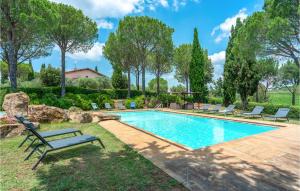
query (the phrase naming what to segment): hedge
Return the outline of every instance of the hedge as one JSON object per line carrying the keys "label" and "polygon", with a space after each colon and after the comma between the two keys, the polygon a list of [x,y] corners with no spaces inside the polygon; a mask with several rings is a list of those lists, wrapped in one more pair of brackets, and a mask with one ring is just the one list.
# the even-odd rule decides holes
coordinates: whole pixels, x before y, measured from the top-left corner
{"label": "hedge", "polygon": [[[279,104],[263,103],[251,102],[250,102],[249,101],[247,110],[251,111],[256,106],[263,106],[264,108],[264,109],[263,113],[265,114],[274,115],[279,108],[290,108],[290,113],[289,111],[288,117],[293,118],[300,119],[300,106],[294,106]],[[242,109],[242,105],[241,102],[235,102],[236,106],[238,109]]]}

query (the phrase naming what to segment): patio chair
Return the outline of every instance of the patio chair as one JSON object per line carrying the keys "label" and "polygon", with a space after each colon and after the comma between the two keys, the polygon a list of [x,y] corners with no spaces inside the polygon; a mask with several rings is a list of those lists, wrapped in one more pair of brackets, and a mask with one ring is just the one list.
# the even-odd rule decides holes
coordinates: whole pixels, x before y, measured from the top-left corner
{"label": "patio chair", "polygon": [[219,112],[222,106],[221,104],[219,104],[215,105],[213,108],[206,110],[209,112],[214,113]]}
{"label": "patio chair", "polygon": [[275,121],[278,119],[283,119],[281,118],[286,119],[288,120],[286,121],[289,121],[288,116],[288,114],[290,110],[289,108],[279,108],[275,114],[276,115],[272,115],[266,116],[266,118],[270,118],[274,120]]}
{"label": "patio chair", "polygon": [[[93,143],[94,141],[98,141],[101,145],[104,149],[105,148],[104,144],[102,142],[99,138],[89,135],[84,135],[67,138],[59,139],[51,141],[48,141],[42,137],[40,133],[35,130],[34,126],[31,122],[27,121],[24,121],[23,123],[36,138],[40,140],[39,145],[38,143],[24,160],[28,160],[35,152],[38,152],[41,156],[32,168],[32,170],[36,170],[35,169],[41,161],[45,158],[48,153],[54,151],[77,145],[80,145],[86,143]],[[41,147],[45,148],[41,150]]]}
{"label": "patio chair", "polygon": [[92,109],[95,110],[99,110],[99,108],[97,104],[95,103],[91,103]]}
{"label": "patio chair", "polygon": [[123,103],[122,102],[118,102],[117,105],[118,109],[123,110],[127,108],[123,105]]}
{"label": "patio chair", "polygon": [[109,103],[105,103],[105,109],[110,110],[112,109],[111,105]]}
{"label": "patio chair", "polygon": [[132,109],[136,109],[136,103],[135,102],[131,102],[130,105],[131,110]]}
{"label": "patio chair", "polygon": [[229,106],[224,109],[225,110],[219,111],[219,113],[223,113],[224,115],[229,114],[229,113],[234,114],[234,111],[235,105],[229,105]]}
{"label": "patio chair", "polygon": [[[66,128],[64,129],[48,131],[39,132],[40,135],[44,138],[54,137],[57,136],[61,135],[72,134],[75,136],[77,136],[76,132],[82,135],[82,132],[79,130],[71,128]],[[24,140],[22,141],[18,147],[18,148],[22,147],[27,140],[31,141],[27,148],[25,149],[25,153],[37,140],[37,138],[33,138],[34,136],[25,125],[26,130],[28,133]],[[28,121],[25,117],[20,115],[16,115],[15,117],[20,123],[24,124],[24,121]],[[36,129],[35,127],[32,128]]]}
{"label": "patio chair", "polygon": [[253,110],[250,112],[241,113],[243,114],[241,115],[253,117],[255,116],[259,116],[263,118],[262,113],[264,109],[264,107],[262,106],[255,106]]}
{"label": "patio chair", "polygon": [[202,110],[203,112],[208,111],[208,110],[211,105],[212,104],[204,104],[200,106],[197,110]]}

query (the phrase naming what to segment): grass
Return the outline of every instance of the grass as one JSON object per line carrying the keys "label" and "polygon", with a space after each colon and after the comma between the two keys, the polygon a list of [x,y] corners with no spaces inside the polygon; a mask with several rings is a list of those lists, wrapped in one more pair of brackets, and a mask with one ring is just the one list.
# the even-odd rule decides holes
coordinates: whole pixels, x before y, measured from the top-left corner
{"label": "grass", "polygon": [[59,129],[65,127],[71,127],[81,129],[83,133],[101,137],[106,147],[105,150],[100,147],[98,143],[90,144],[65,149],[49,155],[43,163],[38,167],[36,171],[31,170],[32,165],[37,161],[37,157],[33,157],[27,161],[23,161],[26,155],[23,151],[25,147],[20,149],[16,148],[24,137],[8,138],[1,140],[0,149],[1,158],[0,163],[1,172],[0,190],[47,190],[51,191],[62,190],[123,190],[182,190],[186,190],[182,185],[155,166],[149,161],[127,146],[97,124],[86,124],[62,123],[60,124],[45,124],[41,125],[41,130]]}
{"label": "grass", "polygon": [[[285,90],[287,91],[272,91],[268,92],[269,98],[269,102],[273,104],[277,104],[292,105],[292,95],[289,91]],[[296,105],[300,106],[300,95],[299,92],[296,96]]]}

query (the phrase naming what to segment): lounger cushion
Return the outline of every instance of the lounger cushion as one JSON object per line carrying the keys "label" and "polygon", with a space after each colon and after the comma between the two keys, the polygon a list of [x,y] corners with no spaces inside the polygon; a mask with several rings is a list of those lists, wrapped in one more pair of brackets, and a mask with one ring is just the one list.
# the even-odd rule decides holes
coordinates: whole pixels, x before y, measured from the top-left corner
{"label": "lounger cushion", "polygon": [[69,138],[62,139],[48,142],[54,149],[57,149],[70,146],[79,144],[93,141],[97,140],[97,138],[93,136],[87,135],[80,135],[82,136],[77,136]]}
{"label": "lounger cushion", "polygon": [[51,131],[39,132],[40,135],[45,138],[46,137],[51,137],[53,136],[66,134],[78,132],[79,130],[71,128],[66,128],[64,129],[55,130]]}

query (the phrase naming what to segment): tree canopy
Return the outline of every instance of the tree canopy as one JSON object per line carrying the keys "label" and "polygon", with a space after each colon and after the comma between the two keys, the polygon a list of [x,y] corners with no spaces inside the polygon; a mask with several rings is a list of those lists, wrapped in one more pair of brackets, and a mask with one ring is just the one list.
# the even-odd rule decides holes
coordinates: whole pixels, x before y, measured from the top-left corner
{"label": "tree canopy", "polygon": [[[162,78],[160,78],[159,83],[160,83],[159,86],[160,90],[158,91],[166,93],[168,90],[168,84],[167,80],[166,80]],[[157,91],[157,79],[155,78],[151,80],[148,83],[148,90],[151,91]]]}

